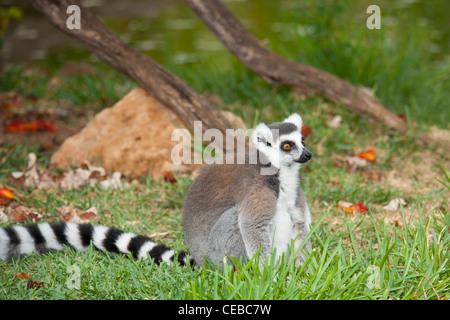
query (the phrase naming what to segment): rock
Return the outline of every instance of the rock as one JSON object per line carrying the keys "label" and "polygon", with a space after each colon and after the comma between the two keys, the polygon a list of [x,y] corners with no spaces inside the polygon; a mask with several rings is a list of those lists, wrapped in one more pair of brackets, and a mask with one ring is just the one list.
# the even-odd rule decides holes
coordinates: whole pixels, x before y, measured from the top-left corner
{"label": "rock", "polygon": [[[78,167],[87,160],[93,164],[99,164],[108,171],[118,171],[126,175],[137,177],[151,174],[152,178],[157,180],[164,176],[164,172],[171,171],[189,173],[199,168],[199,165],[175,165],[171,159],[171,150],[179,141],[171,141],[172,132],[178,128],[186,129],[185,127],[175,114],[141,88],[133,90],[113,106],[102,111],[78,133],[66,139],[59,148],[52,156],[51,164],[61,169],[66,169],[71,166]],[[235,117],[234,123],[245,125],[241,119]],[[227,112],[226,116],[231,117]]]}

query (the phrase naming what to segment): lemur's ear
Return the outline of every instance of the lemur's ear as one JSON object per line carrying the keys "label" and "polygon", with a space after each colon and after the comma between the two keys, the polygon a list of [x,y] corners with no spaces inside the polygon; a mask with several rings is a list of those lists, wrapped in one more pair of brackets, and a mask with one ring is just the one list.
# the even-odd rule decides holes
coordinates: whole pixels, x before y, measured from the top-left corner
{"label": "lemur's ear", "polygon": [[252,140],[255,145],[262,143],[267,146],[271,146],[273,138],[272,133],[268,126],[263,123],[261,123],[256,126],[252,138]]}
{"label": "lemur's ear", "polygon": [[298,129],[301,130],[303,123],[301,116],[298,114],[293,114],[291,115],[283,121],[286,122],[292,123],[297,126]]}

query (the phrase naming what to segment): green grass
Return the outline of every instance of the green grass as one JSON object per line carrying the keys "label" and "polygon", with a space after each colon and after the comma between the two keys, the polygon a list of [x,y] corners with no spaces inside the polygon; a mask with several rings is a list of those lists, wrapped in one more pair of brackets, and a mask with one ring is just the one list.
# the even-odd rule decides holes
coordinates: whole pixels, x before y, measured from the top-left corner
{"label": "green grass", "polygon": [[[0,297],[7,299],[312,299],[447,299],[450,295],[450,272],[448,268],[450,248],[448,202],[448,188],[440,182],[424,192],[420,191],[413,193],[387,185],[367,182],[358,172],[351,172],[337,159],[374,147],[379,154],[376,163],[366,170],[378,170],[386,174],[401,167],[406,159],[427,152],[437,152],[433,147],[417,145],[413,134],[401,135],[335,105],[327,104],[320,98],[306,99],[300,103],[287,91],[281,90],[276,94],[257,77],[237,68],[237,76],[241,79],[234,103],[229,107],[243,116],[249,126],[258,121],[278,121],[291,112],[299,111],[303,116],[305,122],[313,128],[313,134],[307,138],[307,146],[313,153],[313,160],[302,168],[302,183],[312,210],[314,232],[311,236],[314,251],[309,255],[304,268],[297,268],[288,263],[277,268],[270,264],[262,270],[258,268],[257,258],[243,265],[237,261],[235,268],[225,268],[222,272],[211,265],[200,270],[166,265],[156,266],[115,255],[110,256],[91,250],[84,254],[69,250],[43,256],[31,255],[21,259],[0,262]],[[28,190],[14,186],[10,177],[10,172],[26,168],[28,152],[37,152],[39,166],[44,169],[49,165],[50,152],[40,152],[37,147],[16,144],[1,147],[0,185],[14,190],[23,205],[35,208],[44,215],[43,221],[57,221],[56,208],[67,204],[83,210],[95,205],[101,217],[100,223],[143,234],[164,233],[157,240],[179,250],[186,250],[181,224],[182,205],[190,180],[181,177],[176,185],[152,181],[148,176],[135,180],[130,189],[105,191],[97,187],[85,187],[79,190]],[[391,224],[379,208],[395,197],[405,198],[409,206],[402,216],[402,227]],[[351,216],[347,215],[335,207],[340,200],[351,202],[364,201],[370,212]],[[435,162],[435,171],[428,173],[448,185],[443,169],[449,165],[447,159],[438,152],[435,159],[426,160]],[[74,265],[80,269],[80,289],[69,289],[66,283],[72,274],[68,268]],[[30,274],[33,281],[44,284],[41,288],[27,289],[27,279],[17,281],[16,274],[20,272]],[[344,121],[338,131],[328,127],[326,123],[334,113],[341,115]],[[252,96],[250,90],[253,86],[258,93]]]}
{"label": "green grass", "polygon": [[[176,265],[150,265],[145,261],[136,261],[116,255],[106,255],[91,249],[86,254],[68,250],[42,256],[32,255],[19,259],[0,262],[0,297],[10,299],[255,299],[448,299],[450,295],[450,272],[448,268],[450,247],[448,203],[448,188],[445,184],[446,175],[439,174],[442,184],[423,195],[407,198],[409,211],[402,211],[401,227],[391,224],[380,215],[379,205],[397,196],[404,197],[401,190],[366,183],[356,174],[349,174],[344,167],[333,167],[332,156],[313,159],[303,170],[303,184],[313,212],[312,251],[303,267],[297,268],[290,262],[275,267],[273,261],[267,261],[264,269],[258,268],[258,256],[245,264],[235,261],[235,267],[226,267],[221,271],[211,265],[194,270]],[[79,190],[28,190],[13,187],[8,177],[10,171],[25,166],[26,153],[34,150],[21,146],[11,147],[1,149],[6,168],[0,171],[1,184],[11,188],[20,196],[22,205],[36,208],[42,213],[44,221],[57,221],[56,208],[67,204],[84,210],[95,205],[101,217],[100,223],[143,234],[164,233],[157,240],[179,250],[186,250],[181,227],[181,215],[184,196],[192,180],[180,177],[177,184],[156,182],[147,177],[134,180],[131,187],[123,191],[102,189],[98,187],[85,187]],[[359,119],[368,128],[366,133],[353,133],[349,129],[335,139],[345,139],[350,147],[342,148],[331,142],[324,145],[325,154],[347,153],[349,148],[356,151],[375,131],[377,127]],[[334,208],[338,200],[355,201],[364,200],[370,211],[363,214],[348,215]],[[384,146],[402,153],[412,152],[408,138],[394,137],[396,144]],[[67,287],[67,280],[72,278],[71,265],[80,269],[80,289]],[[43,287],[27,289],[27,279],[17,280],[16,276],[18,272],[27,273]],[[381,159],[376,167],[389,171],[391,166]],[[47,167],[48,156],[40,154],[40,167]],[[337,179],[344,184],[336,187],[332,181]],[[311,136],[309,144],[320,137]],[[330,223],[338,218],[339,224]]]}
{"label": "green grass", "polygon": [[[16,260],[0,262],[0,297],[8,299],[236,299],[282,299],[448,299],[450,294],[450,273],[448,269],[450,237],[448,231],[450,216],[441,213],[429,218],[422,217],[422,209],[418,203],[417,208],[420,218],[417,222],[409,223],[407,215],[403,215],[404,228],[400,229],[375,219],[371,212],[353,221],[343,216],[345,227],[336,231],[322,222],[331,212],[325,211],[321,216],[315,215],[313,230],[311,234],[313,250],[302,267],[296,267],[291,263],[284,263],[277,267],[273,260],[267,261],[264,269],[258,268],[258,256],[245,264],[234,260],[234,267],[226,267],[221,271],[212,265],[192,270],[186,267],[162,265],[157,266],[115,255],[106,255],[91,249],[85,254],[70,250],[49,254],[45,256],[32,255]],[[126,191],[120,198],[120,206],[112,200],[118,198],[116,192],[104,191],[94,188],[59,196],[80,207],[95,205],[101,209],[103,222],[107,224],[111,218],[119,227],[135,219],[143,219],[140,224],[124,226],[128,230],[142,232],[172,229],[169,237],[160,240],[179,249],[184,249],[180,228],[180,204],[171,209],[155,207],[154,199],[158,197],[158,191],[172,193],[177,200],[185,190],[184,183],[174,188],[164,183],[158,186],[147,180],[143,186]],[[20,272],[32,275],[32,280],[44,284],[40,289],[29,289],[26,285],[28,280],[17,280],[15,275]],[[71,288],[66,284],[73,274],[69,266],[77,266],[80,271],[80,289]],[[48,196],[41,201],[50,202],[51,206],[61,205],[57,196]],[[147,199],[141,190],[153,190]],[[83,191],[96,194],[87,200]]]}

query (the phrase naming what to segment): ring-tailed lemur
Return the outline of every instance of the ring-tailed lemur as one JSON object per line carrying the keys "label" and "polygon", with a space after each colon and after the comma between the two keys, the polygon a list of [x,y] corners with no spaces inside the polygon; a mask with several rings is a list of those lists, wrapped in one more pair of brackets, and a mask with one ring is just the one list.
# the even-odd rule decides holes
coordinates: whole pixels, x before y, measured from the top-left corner
{"label": "ring-tailed lemur", "polygon": [[[130,254],[136,259],[150,257],[157,263],[162,261],[171,263],[176,259],[182,266],[188,263],[203,266],[206,258],[215,264],[222,261],[228,256],[246,259],[251,257],[260,251],[260,261],[264,261],[274,248],[278,257],[284,253],[288,254],[288,248],[293,240],[294,248],[299,253],[295,258],[295,263],[301,263],[304,258],[300,247],[308,233],[311,217],[305,196],[299,184],[299,173],[300,165],[310,160],[311,154],[304,146],[304,140],[301,133],[302,121],[300,115],[294,114],[283,121],[269,125],[259,124],[255,129],[252,139],[257,156],[254,163],[248,161],[244,164],[215,164],[205,165],[199,175],[190,187],[185,200],[183,212],[183,226],[190,257],[184,252],[177,253],[173,250],[144,236],[125,232],[114,228],[81,224],[63,223],[53,225],[43,223],[26,226],[14,226],[0,229],[0,260],[33,252],[42,253],[49,250],[60,250],[67,246],[85,252],[91,244],[97,249],[103,251]],[[303,249],[311,249],[309,239]]]}

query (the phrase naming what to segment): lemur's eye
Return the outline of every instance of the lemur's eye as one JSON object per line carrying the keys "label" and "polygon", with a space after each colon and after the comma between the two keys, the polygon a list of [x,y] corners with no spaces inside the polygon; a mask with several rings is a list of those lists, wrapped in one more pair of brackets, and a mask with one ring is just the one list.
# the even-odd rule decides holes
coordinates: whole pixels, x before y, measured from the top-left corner
{"label": "lemur's eye", "polygon": [[302,145],[305,146],[305,139],[306,138],[302,137]]}
{"label": "lemur's eye", "polygon": [[283,145],[283,149],[286,150],[287,150],[291,149],[291,145],[288,143],[287,143]]}

